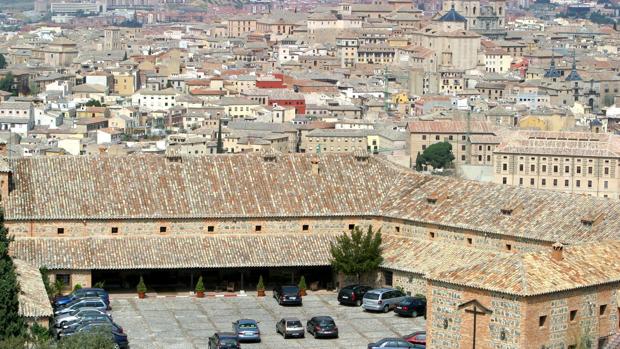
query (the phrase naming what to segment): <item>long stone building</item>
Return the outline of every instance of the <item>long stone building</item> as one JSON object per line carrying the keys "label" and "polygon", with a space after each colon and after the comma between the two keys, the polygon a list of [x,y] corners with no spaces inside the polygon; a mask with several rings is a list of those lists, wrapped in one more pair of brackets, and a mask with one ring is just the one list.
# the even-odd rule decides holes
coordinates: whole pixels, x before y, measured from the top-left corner
{"label": "long stone building", "polygon": [[[611,255],[609,272],[603,266],[596,278],[562,288],[548,287],[549,297],[537,299],[534,305],[528,293],[514,295],[496,286],[502,281],[486,279],[484,273],[472,273],[465,283],[455,269],[476,265],[493,265],[505,260],[497,274],[507,282],[521,276],[517,260],[534,257],[541,266],[556,260],[537,257],[553,253],[553,246],[566,246],[566,259],[581,246],[607,246],[600,242],[618,238],[620,203],[608,199],[423,175],[363,152],[351,154],[278,154],[270,153],[211,156],[162,156],[36,157],[7,160],[0,164],[0,183],[6,226],[15,238],[11,253],[24,261],[51,269],[53,276],[71,286],[79,283],[84,287],[103,280],[109,288],[133,289],[140,274],[153,287],[191,287],[195,276],[206,275],[208,289],[218,288],[223,281],[237,289],[254,284],[259,274],[265,275],[268,283],[295,279],[304,274],[309,283],[329,287],[336,280],[329,266],[329,244],[340,234],[358,226],[381,228],[384,238],[384,264],[372,281],[378,285],[403,286],[407,292],[426,294],[429,300],[429,343],[432,348],[469,347],[471,324],[463,322],[470,305],[479,303],[480,348],[521,348],[524,339],[539,335],[538,328],[523,326],[511,316],[497,323],[492,314],[508,314],[504,308],[509,305],[529,314],[530,308],[556,317],[558,304],[571,301],[571,288],[586,287],[580,295],[598,308],[605,304],[609,322],[590,322],[579,325],[602,341],[618,330],[618,255]],[[565,331],[554,331],[555,335],[538,339],[546,347],[570,347],[575,340]],[[492,290],[494,296],[490,297],[470,290]],[[568,272],[589,256],[586,251],[577,261]],[[591,295],[604,289],[610,291],[601,297]],[[507,332],[520,338],[505,341]]]}

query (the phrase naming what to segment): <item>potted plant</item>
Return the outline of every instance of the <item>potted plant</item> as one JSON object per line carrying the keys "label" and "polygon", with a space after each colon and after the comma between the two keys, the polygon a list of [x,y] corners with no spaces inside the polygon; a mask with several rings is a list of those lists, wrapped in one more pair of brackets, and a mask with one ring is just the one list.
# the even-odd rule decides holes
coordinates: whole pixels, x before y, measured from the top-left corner
{"label": "potted plant", "polygon": [[205,289],[202,276],[200,276],[195,287],[196,297],[199,298],[204,298],[205,294]]}
{"label": "potted plant", "polygon": [[139,282],[137,286],[137,290],[139,298],[139,299],[143,299],[145,298],[145,294],[147,290],[147,289],[142,276],[140,276],[140,278]]}
{"label": "potted plant", "polygon": [[299,288],[302,296],[306,296],[306,291],[307,287],[305,277],[302,275],[298,285]]}
{"label": "potted plant", "polygon": [[262,275],[260,275],[259,278],[257,286],[257,296],[260,297],[264,297],[265,295],[265,287]]}
{"label": "potted plant", "polygon": [[74,292],[80,289],[82,289],[81,283],[80,285],[79,283],[75,285],[73,290]]}

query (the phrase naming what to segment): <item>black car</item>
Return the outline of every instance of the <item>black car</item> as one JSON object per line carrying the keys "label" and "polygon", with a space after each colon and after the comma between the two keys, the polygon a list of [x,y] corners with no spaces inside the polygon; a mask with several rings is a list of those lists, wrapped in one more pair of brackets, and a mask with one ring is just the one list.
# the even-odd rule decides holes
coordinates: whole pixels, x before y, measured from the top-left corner
{"label": "black car", "polygon": [[335,323],[333,319],[329,316],[316,316],[307,321],[306,329],[308,333],[312,334],[316,338],[325,337],[338,338],[338,328]]}
{"label": "black car", "polygon": [[407,297],[400,301],[394,310],[395,313],[399,315],[404,316],[416,317],[421,315],[426,318],[426,299],[420,297],[420,298],[411,297]]}
{"label": "black car", "polygon": [[348,285],[341,289],[338,294],[337,298],[340,304],[347,304],[352,305],[361,306],[363,298],[366,292],[372,289],[372,287],[363,285]]}
{"label": "black car", "polygon": [[219,332],[210,337],[209,338],[209,342],[208,349],[241,349],[240,344],[236,333],[230,332]]}
{"label": "black car", "polygon": [[277,300],[279,305],[302,305],[302,298],[300,289],[296,286],[279,286],[273,289],[273,297]]}
{"label": "black car", "polygon": [[125,349],[129,349],[129,343],[128,339],[127,334],[117,331],[117,327],[114,326],[108,323],[90,323],[83,326],[72,332],[66,334],[66,336],[70,336],[79,333],[87,333],[100,331],[100,332],[109,334],[115,343],[115,348]]}

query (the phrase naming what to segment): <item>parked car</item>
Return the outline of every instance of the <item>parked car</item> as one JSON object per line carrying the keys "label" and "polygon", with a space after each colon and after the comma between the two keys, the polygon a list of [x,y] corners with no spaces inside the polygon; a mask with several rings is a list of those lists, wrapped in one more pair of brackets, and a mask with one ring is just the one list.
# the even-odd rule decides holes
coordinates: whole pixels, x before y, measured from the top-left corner
{"label": "parked car", "polygon": [[424,349],[426,345],[422,345],[409,343],[404,340],[400,338],[385,338],[373,343],[369,343],[367,349],[394,349],[407,348]]}
{"label": "parked car", "polygon": [[379,311],[387,312],[392,309],[396,307],[398,303],[406,297],[404,293],[396,289],[390,288],[381,288],[379,289],[374,289],[369,291],[364,295],[362,307],[366,310]]}
{"label": "parked car", "polygon": [[112,325],[105,323],[92,323],[84,325],[75,331],[65,334],[68,336],[78,333],[97,331],[102,331],[110,334],[112,337],[118,349],[129,349],[129,343],[128,339],[127,334],[118,332],[115,329]]}
{"label": "parked car", "polygon": [[360,285],[348,285],[341,289],[338,294],[337,298],[340,304],[346,304],[359,306],[362,305],[363,296],[364,296],[366,292],[372,289],[370,286]]}
{"label": "parked car", "polygon": [[96,308],[80,308],[68,313],[63,314],[55,317],[54,320],[54,327],[60,327],[66,322],[75,321],[73,320],[81,319],[103,315],[113,318],[106,312],[100,310]]}
{"label": "parked car", "polygon": [[403,337],[404,340],[410,343],[415,344],[419,344],[426,345],[426,332],[424,331],[417,331]]}
{"label": "parked car", "polygon": [[398,303],[394,310],[395,313],[399,315],[404,316],[416,317],[421,315],[426,317],[426,299],[424,298],[406,297]]}
{"label": "parked car", "polygon": [[307,321],[306,329],[308,333],[313,335],[315,338],[322,337],[329,337],[338,338],[338,328],[335,323],[333,319],[329,316],[316,316]]}
{"label": "parked car", "polygon": [[112,328],[112,330],[118,333],[125,333],[122,327],[115,323],[110,319],[106,317],[101,317],[99,318],[95,318],[84,320],[78,320],[72,323],[68,323],[61,328],[57,329],[56,334],[58,338],[73,334],[73,333],[78,331],[82,328],[89,325],[110,325]]}
{"label": "parked car", "polygon": [[260,332],[257,321],[250,319],[241,319],[232,323],[233,325],[233,330],[237,335],[240,342],[250,341],[259,342],[261,341]]}
{"label": "parked car", "polygon": [[305,332],[302,324],[300,320],[296,318],[290,317],[292,318],[282,318],[276,325],[276,332],[282,335],[285,339],[290,337],[303,338],[305,337]]}
{"label": "parked car", "polygon": [[58,316],[66,313],[70,313],[75,310],[88,307],[89,308],[95,308],[103,312],[104,312],[109,308],[102,299],[98,297],[91,297],[89,298],[83,298],[77,299],[69,303],[64,306],[62,306],[54,312],[55,316]]}
{"label": "parked car", "polygon": [[241,349],[240,344],[238,338],[236,334],[232,332],[218,332],[209,338],[209,342],[208,349]]}
{"label": "parked car", "polygon": [[68,295],[59,297],[55,299],[53,304],[55,308],[65,305],[77,299],[89,297],[99,297],[105,302],[110,310],[110,302],[108,293],[104,289],[98,288],[83,288],[74,291]]}
{"label": "parked car", "polygon": [[273,297],[277,300],[279,305],[302,305],[302,298],[300,289],[296,286],[279,286],[273,289]]}

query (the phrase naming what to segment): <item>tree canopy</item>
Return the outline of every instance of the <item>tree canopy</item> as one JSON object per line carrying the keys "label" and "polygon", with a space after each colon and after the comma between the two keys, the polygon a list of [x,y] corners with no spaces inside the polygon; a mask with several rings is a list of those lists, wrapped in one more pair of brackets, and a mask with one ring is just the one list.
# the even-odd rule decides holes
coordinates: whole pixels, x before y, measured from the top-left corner
{"label": "tree canopy", "polygon": [[100,107],[103,105],[100,102],[94,99],[91,99],[85,103],[85,106],[94,107]]}
{"label": "tree canopy", "polygon": [[19,303],[18,299],[19,289],[15,267],[9,253],[9,246],[12,240],[8,235],[8,232],[3,223],[4,221],[3,216],[0,216],[0,340],[5,340],[12,337],[19,337],[24,333],[25,325],[24,319],[18,314]]}
{"label": "tree canopy", "polygon": [[14,78],[12,73],[8,72],[4,77],[5,78],[0,79],[0,90],[1,90],[8,92],[13,92],[13,82]]}
{"label": "tree canopy", "polygon": [[447,142],[439,142],[431,145],[425,149],[421,156],[416,158],[416,169],[421,169],[425,165],[429,165],[435,168],[443,168],[448,167],[455,158],[452,152],[452,145]]}
{"label": "tree canopy", "polygon": [[6,59],[5,58],[3,54],[0,54],[0,69],[5,69],[7,65]]}
{"label": "tree canopy", "polygon": [[381,244],[382,240],[380,229],[375,232],[370,225],[365,233],[361,228],[355,226],[353,230],[348,234],[339,235],[336,241],[331,243],[330,249],[331,255],[331,265],[336,271],[341,272],[346,275],[353,275],[357,277],[358,281],[361,275],[371,271],[376,270],[383,261]]}

